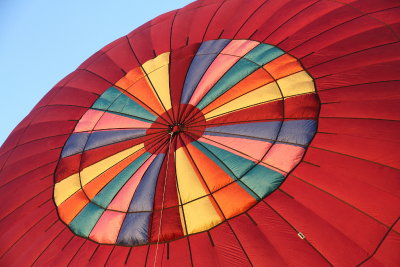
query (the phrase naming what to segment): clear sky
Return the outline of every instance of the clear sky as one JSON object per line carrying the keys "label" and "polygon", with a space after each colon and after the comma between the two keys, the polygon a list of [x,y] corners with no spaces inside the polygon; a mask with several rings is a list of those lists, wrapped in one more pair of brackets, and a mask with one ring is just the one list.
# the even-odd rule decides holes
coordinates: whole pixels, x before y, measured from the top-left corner
{"label": "clear sky", "polygon": [[66,1],[54,0],[0,0],[0,124],[0,146],[13,129],[30,111],[39,100],[60,80],[75,69],[88,57],[107,44],[131,31],[151,19],[161,14],[184,6],[193,0],[86,0],[70,0]]}

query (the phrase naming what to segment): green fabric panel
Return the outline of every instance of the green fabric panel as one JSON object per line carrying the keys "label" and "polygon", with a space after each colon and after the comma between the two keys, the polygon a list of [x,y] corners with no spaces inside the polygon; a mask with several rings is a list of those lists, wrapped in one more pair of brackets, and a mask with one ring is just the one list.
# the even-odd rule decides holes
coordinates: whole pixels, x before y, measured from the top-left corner
{"label": "green fabric panel", "polygon": [[85,207],[74,219],[69,225],[73,232],[79,235],[84,237],[88,237],[90,233],[105,210],[101,208],[94,204],[90,202]]}
{"label": "green fabric panel", "polygon": [[107,207],[115,196],[132,176],[140,167],[151,155],[150,153],[146,152],[131,163],[108,183],[93,199],[93,202],[103,207]]}
{"label": "green fabric panel", "polygon": [[267,44],[260,44],[252,50],[247,54],[243,57],[245,58],[256,63],[261,66],[262,66],[273,60],[278,57],[284,54],[284,52],[280,49],[274,46]]}
{"label": "green fabric panel", "polygon": [[204,97],[197,106],[200,109],[202,109],[213,101],[218,97],[227,91],[236,84],[249,75],[259,68],[259,66],[249,61],[244,59],[240,59],[236,64],[232,66],[213,87]]}
{"label": "green fabric panel", "polygon": [[284,176],[277,172],[260,165],[257,165],[241,178],[240,181],[242,182],[254,191],[259,197],[259,198],[263,198],[269,194],[274,190],[279,187],[282,182],[283,182]]}

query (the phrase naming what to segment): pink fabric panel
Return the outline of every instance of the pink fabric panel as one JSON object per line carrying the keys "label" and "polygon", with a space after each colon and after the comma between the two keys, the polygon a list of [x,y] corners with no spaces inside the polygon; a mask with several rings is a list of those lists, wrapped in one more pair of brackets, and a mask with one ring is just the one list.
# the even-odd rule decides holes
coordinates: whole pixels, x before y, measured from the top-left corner
{"label": "pink fabric panel", "polygon": [[79,132],[92,131],[95,126],[97,122],[101,117],[104,113],[103,111],[100,111],[89,109],[82,117],[78,124],[76,126],[74,132]]}
{"label": "pink fabric panel", "polygon": [[[237,150],[255,159],[260,160],[262,159],[267,150],[272,144],[264,141],[253,140],[242,138],[228,137],[220,136],[204,135],[206,137],[201,139],[205,142],[217,147],[227,150],[226,146],[233,150]],[[235,155],[236,154],[243,157],[244,155],[239,153],[235,151]],[[211,139],[211,141],[206,139]]]}
{"label": "pink fabric panel", "polygon": [[285,172],[288,172],[294,168],[300,161],[302,157],[304,152],[304,148],[297,146],[285,144],[275,144],[267,154],[262,161],[263,162]]}
{"label": "pink fabric panel", "polygon": [[125,213],[107,210],[106,210],[100,218],[90,234],[90,238],[100,243],[112,244],[116,242],[117,237],[122,224],[125,217]]}
{"label": "pink fabric panel", "polygon": [[152,125],[151,124],[143,121],[130,118],[110,113],[105,113],[100,119],[96,125],[95,130],[109,129],[124,128],[135,128],[133,129],[142,128],[148,128]]}
{"label": "pink fabric panel", "polygon": [[131,201],[136,189],[142,178],[145,172],[149,166],[156,156],[157,155],[153,155],[139,168],[118,193],[109,205],[108,208],[109,209],[115,210],[122,211],[126,212],[128,209]]}

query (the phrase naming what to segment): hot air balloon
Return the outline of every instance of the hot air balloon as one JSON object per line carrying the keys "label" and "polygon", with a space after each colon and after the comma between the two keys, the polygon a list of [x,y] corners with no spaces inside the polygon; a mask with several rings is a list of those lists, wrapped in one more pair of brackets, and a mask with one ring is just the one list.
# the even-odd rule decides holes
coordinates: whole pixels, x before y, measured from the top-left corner
{"label": "hot air balloon", "polygon": [[180,9],[161,15],[101,49],[51,89],[14,130],[0,149],[0,266],[333,266],[398,266],[400,262],[400,164],[399,123],[400,17],[398,1],[380,0],[199,0]]}

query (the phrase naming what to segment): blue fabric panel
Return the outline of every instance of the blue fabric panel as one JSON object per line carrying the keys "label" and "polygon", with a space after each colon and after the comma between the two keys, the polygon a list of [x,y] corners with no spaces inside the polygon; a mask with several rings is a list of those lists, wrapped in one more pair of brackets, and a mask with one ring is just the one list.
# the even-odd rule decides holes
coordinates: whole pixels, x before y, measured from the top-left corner
{"label": "blue fabric panel", "polygon": [[73,155],[83,152],[84,149],[87,141],[90,134],[88,133],[75,133],[71,135],[70,135],[63,149],[61,156],[63,158]]}
{"label": "blue fabric panel", "polygon": [[243,176],[240,180],[242,182],[256,194],[261,199],[268,195],[274,190],[280,186],[284,179],[283,175],[277,172],[265,167],[260,165],[256,165],[256,166]]}
{"label": "blue fabric panel", "polygon": [[137,188],[129,208],[129,212],[146,211],[150,211],[153,209],[153,205],[156,186],[159,175],[160,170],[165,156],[165,154],[158,154],[154,160],[146,171]]}
{"label": "blue fabric panel", "polygon": [[139,213],[127,213],[117,239],[117,244],[122,245],[131,246],[144,244],[148,242],[148,229],[150,216],[151,212],[141,212]]}
{"label": "blue fabric panel", "polygon": [[[278,136],[279,129],[283,121],[270,121],[268,122],[242,123],[243,124],[226,125],[214,127],[210,127],[206,129],[206,134],[213,135],[217,135],[219,134],[210,133],[209,131],[217,132],[222,133],[222,136],[229,136],[229,134],[233,135],[237,134],[238,135],[244,135],[255,138],[275,140]],[[231,137],[238,137],[242,138],[251,139],[251,138],[236,136]],[[269,141],[272,142],[274,141]]]}
{"label": "blue fabric panel", "polygon": [[146,130],[147,129],[139,129],[135,130],[121,130],[105,131],[101,131],[93,132],[90,136],[86,145],[85,150],[88,150],[120,142],[128,140],[137,138],[143,136],[145,136]]}
{"label": "blue fabric panel", "polygon": [[231,67],[213,87],[204,97],[198,104],[197,107],[202,110],[203,108],[212,102],[218,97],[227,91],[243,79],[252,73],[256,70],[260,68],[257,64],[244,59],[240,59],[236,64]]}
{"label": "blue fabric panel", "polygon": [[90,233],[96,224],[102,214],[105,210],[90,202],[85,207],[73,220],[69,225],[69,226],[73,231],[75,233],[79,235],[84,237],[88,237]]}
{"label": "blue fabric panel", "polygon": [[260,66],[262,66],[273,60],[278,57],[284,54],[284,52],[280,49],[274,46],[267,44],[260,44],[252,50],[247,54],[243,57],[245,58],[253,62],[254,62]]}
{"label": "blue fabric panel", "polygon": [[293,143],[301,146],[305,146],[309,144],[316,131],[316,122],[313,120],[292,120],[290,121],[284,121],[279,136],[277,140],[284,143],[285,142]]}
{"label": "blue fabric panel", "polygon": [[121,189],[132,176],[142,165],[151,155],[150,153],[146,152],[131,163],[110,181],[93,199],[93,202],[105,208],[110,204],[113,199]]}
{"label": "blue fabric panel", "polygon": [[232,153],[225,150],[206,143],[197,141],[199,143],[202,145],[210,151],[222,162],[226,165],[237,178],[239,178],[251,167],[255,165],[255,163],[249,160]]}
{"label": "blue fabric panel", "polygon": [[213,40],[204,42],[200,47],[190,66],[185,80],[182,94],[181,103],[188,103],[195,89],[206,71],[214,60],[218,55],[226,46],[230,41],[226,39],[222,39],[218,40]]}

